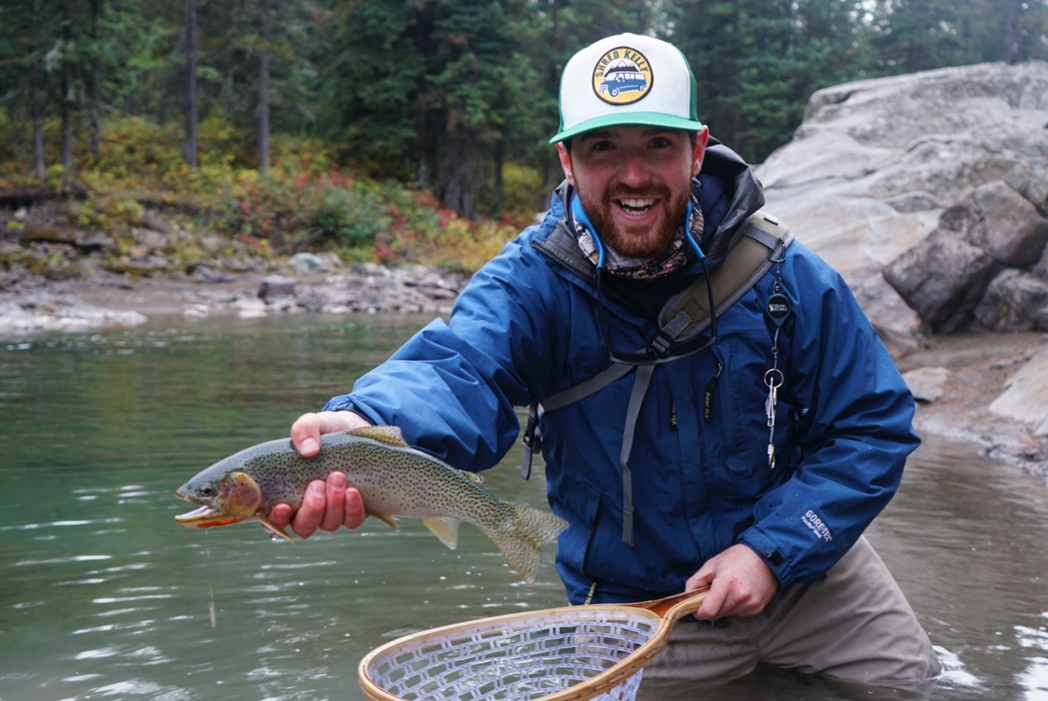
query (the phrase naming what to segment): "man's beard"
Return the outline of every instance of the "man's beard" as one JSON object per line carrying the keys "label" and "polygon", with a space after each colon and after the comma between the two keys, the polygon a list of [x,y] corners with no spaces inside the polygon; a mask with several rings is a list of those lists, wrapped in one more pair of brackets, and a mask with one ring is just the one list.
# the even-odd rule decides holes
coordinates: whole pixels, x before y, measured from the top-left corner
{"label": "man's beard", "polygon": [[[669,188],[664,185],[653,185],[641,188],[634,188],[620,185],[595,200],[587,196],[582,190],[576,191],[590,220],[604,244],[623,257],[644,260],[652,258],[667,249],[674,239],[686,213],[690,192],[681,192],[675,198]],[[616,222],[611,209],[618,206],[615,201],[624,199],[654,199],[661,200],[665,216],[657,222],[633,225]]]}

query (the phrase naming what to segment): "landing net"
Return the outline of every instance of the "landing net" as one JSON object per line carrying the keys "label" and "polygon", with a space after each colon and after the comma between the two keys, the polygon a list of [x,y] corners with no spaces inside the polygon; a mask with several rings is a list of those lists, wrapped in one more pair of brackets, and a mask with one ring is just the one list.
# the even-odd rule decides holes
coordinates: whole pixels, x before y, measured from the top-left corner
{"label": "landing net", "polygon": [[520,614],[439,629],[400,639],[377,649],[361,662],[360,675],[365,693],[373,700],[487,701],[554,698],[565,701],[579,701],[592,698],[610,701],[632,701],[642,678],[642,665],[622,665],[622,675],[611,674],[594,684],[590,681],[624,661],[651,638],[662,620],[648,611],[623,609],[552,609],[559,614],[541,618]]}

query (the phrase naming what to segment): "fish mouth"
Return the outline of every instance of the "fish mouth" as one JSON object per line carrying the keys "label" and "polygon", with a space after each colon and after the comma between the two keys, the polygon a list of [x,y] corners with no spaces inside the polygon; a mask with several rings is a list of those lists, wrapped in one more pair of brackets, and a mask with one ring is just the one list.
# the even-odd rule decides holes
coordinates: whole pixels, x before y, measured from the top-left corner
{"label": "fish mouth", "polygon": [[[238,517],[229,515],[214,506],[203,504],[198,508],[187,513],[175,516],[176,522],[192,527],[205,528],[232,524],[240,520]],[[200,503],[197,499],[188,498],[185,500]]]}

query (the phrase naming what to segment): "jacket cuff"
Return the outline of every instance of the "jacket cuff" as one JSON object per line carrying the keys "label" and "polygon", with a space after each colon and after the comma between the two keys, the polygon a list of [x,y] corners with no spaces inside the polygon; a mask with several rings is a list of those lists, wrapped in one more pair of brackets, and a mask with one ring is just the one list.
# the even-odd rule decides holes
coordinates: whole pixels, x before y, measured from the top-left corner
{"label": "jacket cuff", "polygon": [[323,407],[322,411],[351,411],[363,417],[373,425],[379,426],[387,424],[376,412],[369,407],[360,404],[353,400],[350,395],[342,395],[333,398]]}
{"label": "jacket cuff", "polygon": [[775,543],[755,526],[744,532],[740,537],[739,542],[749,547],[761,557],[769,567],[777,579],[781,588],[788,586],[793,583],[795,577],[791,563],[784,557]]}

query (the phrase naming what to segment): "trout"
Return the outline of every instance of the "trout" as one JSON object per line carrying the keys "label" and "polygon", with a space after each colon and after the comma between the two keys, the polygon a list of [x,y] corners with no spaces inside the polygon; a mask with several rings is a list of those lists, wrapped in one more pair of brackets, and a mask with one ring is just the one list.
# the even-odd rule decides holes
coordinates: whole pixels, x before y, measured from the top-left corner
{"label": "trout", "polygon": [[395,517],[417,518],[449,548],[457,547],[459,523],[465,521],[474,524],[494,542],[509,564],[528,584],[534,581],[539,565],[539,547],[555,539],[569,524],[554,514],[500,500],[481,487],[482,477],[450,467],[437,459],[408,446],[397,427],[374,426],[321,436],[321,452],[313,458],[302,458],[288,438],[255,445],[224,459],[201,472],[177,490],[176,497],[202,506],[196,510],[174,517],[178,523],[207,529],[256,518],[273,537],[282,537],[294,542],[284,529],[269,520],[268,513],[277,502],[285,502],[297,511],[309,482],[339,470],[345,474],[349,485],[360,491],[367,512],[396,529]]}

